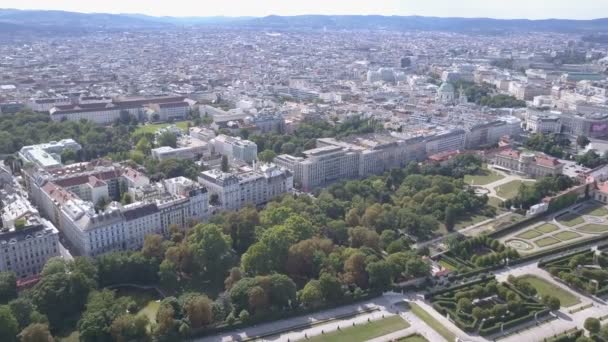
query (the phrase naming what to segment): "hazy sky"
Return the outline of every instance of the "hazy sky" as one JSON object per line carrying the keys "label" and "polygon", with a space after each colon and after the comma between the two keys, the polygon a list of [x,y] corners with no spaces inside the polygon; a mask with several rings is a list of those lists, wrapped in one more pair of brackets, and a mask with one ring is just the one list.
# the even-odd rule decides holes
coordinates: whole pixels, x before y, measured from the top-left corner
{"label": "hazy sky", "polygon": [[586,19],[602,17],[608,17],[608,0],[211,0],[6,0],[1,0],[0,8],[39,9],[52,9],[85,12],[128,13],[140,13],[152,15],[185,16],[263,16],[272,14],[287,15],[310,14],[369,14],[438,16],[512,18],[565,18]]}

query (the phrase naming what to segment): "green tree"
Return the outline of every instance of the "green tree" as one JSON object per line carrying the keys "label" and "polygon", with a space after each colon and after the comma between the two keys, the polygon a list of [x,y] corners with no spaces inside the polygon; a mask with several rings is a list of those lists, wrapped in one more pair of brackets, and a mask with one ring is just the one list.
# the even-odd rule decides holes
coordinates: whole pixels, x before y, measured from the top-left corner
{"label": "green tree", "polygon": [[157,141],[158,146],[169,146],[175,148],[177,147],[177,137],[174,133],[167,131],[164,132],[158,136]]}
{"label": "green tree", "polygon": [[43,269],[41,279],[32,290],[31,295],[34,303],[42,314],[46,314],[53,329],[61,328],[66,321],[65,318],[77,314],[84,308],[88,295],[97,285],[97,268],[87,258],[77,258],[73,261],[66,261],[62,259],[53,259],[49,260]]}
{"label": "green tree", "polygon": [[209,325],[213,320],[212,306],[212,302],[207,296],[203,295],[194,295],[189,298],[184,304],[183,309],[186,317],[189,321],[192,328],[198,328]]}
{"label": "green tree", "polygon": [[16,319],[11,312],[8,306],[0,306],[0,341],[4,341],[11,342],[17,340],[18,327],[18,323]]}
{"label": "green tree", "polygon": [[20,334],[19,334],[21,342],[54,342],[54,339],[50,332],[47,324],[37,323],[32,323],[22,330]]}
{"label": "green tree", "polygon": [[15,273],[11,272],[0,272],[0,303],[6,303],[12,299],[16,298],[17,296],[16,277]]}
{"label": "green tree", "polygon": [[148,331],[149,319],[144,315],[130,315],[122,315],[114,319],[110,328],[111,335],[114,341],[119,342],[126,342],[135,341],[142,342],[149,341],[150,337]]}
{"label": "green tree", "polygon": [[457,303],[457,309],[462,312],[467,313],[471,313],[473,306],[470,299],[466,298],[461,298]]}
{"label": "green tree", "polygon": [[158,276],[159,274],[160,283],[163,288],[170,290],[176,290],[179,285],[179,278],[176,265],[172,261],[168,260],[163,260],[159,267]]}
{"label": "green tree", "polygon": [[585,320],[584,324],[584,328],[590,332],[592,334],[596,334],[600,331],[601,325],[600,321],[596,318],[590,317]]}
{"label": "green tree", "polygon": [[444,217],[445,215],[444,223],[448,231],[452,231],[454,227],[456,219],[456,213],[454,207],[450,206],[446,206],[445,212]]}
{"label": "green tree", "polygon": [[86,304],[86,309],[83,313],[78,323],[78,329],[81,341],[92,341],[111,340],[110,328],[114,319],[125,313],[129,304],[129,299],[125,297],[116,298],[113,291],[105,289],[101,291],[92,292]]}
{"label": "green tree", "polygon": [[323,295],[319,281],[313,279],[308,282],[300,292],[299,297],[301,302],[307,307],[312,308],[317,307],[322,304],[323,299]]}
{"label": "green tree", "polygon": [[390,264],[385,261],[379,261],[377,262],[369,263],[366,268],[367,273],[369,274],[369,278],[370,286],[377,289],[384,289],[388,288],[391,284],[393,276],[392,271]]}
{"label": "green tree", "polygon": [[544,296],[542,300],[544,304],[548,306],[551,310],[559,310],[561,305],[560,299],[558,297],[547,295],[548,296]]}
{"label": "green tree", "polygon": [[43,315],[36,310],[36,308],[29,297],[25,296],[21,296],[13,300],[8,304],[14,317],[16,318],[19,324],[19,328],[22,329],[31,323],[47,323],[48,319]]}
{"label": "green tree", "polygon": [[149,155],[151,150],[151,143],[145,136],[140,138],[135,147],[135,149],[145,155]]}
{"label": "green tree", "polygon": [[343,297],[343,293],[341,285],[338,279],[334,275],[327,273],[322,273],[319,278],[319,284],[321,292],[325,301],[330,302],[334,302],[339,300]]}
{"label": "green tree", "polygon": [[590,141],[586,136],[582,135],[580,136],[578,136],[576,141],[577,145],[581,147],[581,148],[585,148],[588,144],[589,146]]}
{"label": "green tree", "polygon": [[265,150],[259,153],[258,154],[258,158],[260,161],[269,163],[273,161],[276,156],[276,154],[274,151],[270,150]]}
{"label": "green tree", "polygon": [[224,279],[233,261],[233,253],[231,247],[232,243],[230,237],[222,233],[221,229],[217,225],[211,224],[199,224],[192,229],[188,239],[188,245],[193,257],[194,263],[200,276],[209,279],[220,280]]}

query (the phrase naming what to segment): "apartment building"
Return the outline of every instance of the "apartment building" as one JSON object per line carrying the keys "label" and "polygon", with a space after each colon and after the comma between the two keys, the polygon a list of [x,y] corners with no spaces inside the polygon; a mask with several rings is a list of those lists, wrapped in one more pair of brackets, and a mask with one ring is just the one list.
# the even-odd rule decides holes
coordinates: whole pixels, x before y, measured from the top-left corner
{"label": "apartment building", "polygon": [[278,195],[289,192],[293,189],[293,176],[291,171],[272,164],[265,164],[261,165],[257,165],[255,169],[246,168],[233,173],[226,173],[219,170],[202,171],[198,179],[199,183],[208,189],[210,196],[216,195],[218,202],[217,206],[224,210],[238,210],[249,204],[259,205],[267,202]]}
{"label": "apartment building", "polygon": [[56,121],[68,120],[69,121],[77,121],[84,119],[99,124],[111,124],[126,114],[141,120],[159,121],[161,120],[166,121],[174,119],[184,119],[188,114],[192,101],[180,96],[168,96],[166,97],[136,98],[134,99],[114,99],[111,103],[103,102],[84,103],[55,106],[49,110],[51,120]]}
{"label": "apartment building", "polygon": [[12,186],[0,190],[0,217],[1,221],[0,232],[0,271],[12,271],[20,278],[27,278],[37,275],[42,269],[48,259],[60,255],[58,231],[52,223],[40,217],[38,210]]}
{"label": "apartment building", "polygon": [[[84,163],[60,170],[46,171],[28,171],[26,178],[31,199],[37,204],[44,216],[52,220],[66,237],[77,254],[94,256],[108,252],[137,249],[141,247],[146,235],[155,233],[168,236],[170,225],[186,228],[192,222],[208,219],[208,202],[207,191],[196,183],[183,177],[165,180],[154,184],[149,184],[149,179],[134,170],[115,165],[100,165],[93,163]],[[134,203],[124,205],[114,201],[126,190],[132,195]],[[95,207],[103,199],[108,205],[104,208]]]}
{"label": "apartment building", "polygon": [[574,138],[580,136],[585,136],[595,138],[600,138],[608,136],[608,111],[604,108],[596,108],[583,113],[579,112],[559,112],[555,111],[547,112],[528,110],[525,124],[528,131],[542,133],[560,133],[568,135]]}
{"label": "apartment building", "polygon": [[25,146],[21,148],[18,154],[21,159],[26,163],[31,163],[38,167],[47,169],[61,167],[62,165],[61,155],[64,151],[69,150],[76,152],[82,149],[81,145],[72,139],[64,139],[59,141],[50,141],[52,142],[42,144]]}
{"label": "apartment building", "polygon": [[443,132],[432,136],[426,137],[426,155],[432,155],[445,152],[459,150],[464,150],[465,146],[466,136],[466,131],[462,129],[454,129],[454,130]]}
{"label": "apartment building", "polygon": [[481,124],[473,125],[466,133],[466,142],[465,147],[471,149],[486,146],[491,146],[498,143],[503,136],[511,136],[519,134],[521,131],[521,120],[514,118],[506,118]]}
{"label": "apartment building", "polygon": [[4,226],[0,231],[0,272],[10,271],[15,273],[18,278],[29,278],[35,276],[41,272],[45,264],[50,258],[60,256],[60,251],[59,232],[52,223],[38,216],[22,217],[23,225],[15,226]]}
{"label": "apartment building", "polygon": [[48,112],[52,108],[57,106],[61,106],[70,105],[71,101],[69,97],[57,97],[53,98],[35,98],[29,99],[25,104],[34,111],[39,112]]}
{"label": "apartment building", "polygon": [[231,159],[235,159],[250,163],[257,159],[257,146],[254,142],[237,137],[233,137],[221,134],[209,141],[213,153],[220,154]]}
{"label": "apartment building", "polygon": [[207,142],[188,136],[184,136],[177,139],[177,147],[164,146],[150,150],[152,157],[160,161],[168,159],[196,159],[210,154],[209,145]]}

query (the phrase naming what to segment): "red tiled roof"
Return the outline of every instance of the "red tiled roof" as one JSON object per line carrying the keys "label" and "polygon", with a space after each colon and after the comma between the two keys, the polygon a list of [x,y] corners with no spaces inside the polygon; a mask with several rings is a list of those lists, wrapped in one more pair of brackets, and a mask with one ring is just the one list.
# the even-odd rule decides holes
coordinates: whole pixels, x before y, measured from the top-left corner
{"label": "red tiled roof", "polygon": [[500,151],[499,154],[503,156],[506,156],[511,158],[515,158],[515,159],[519,158],[520,154],[518,151],[511,149],[505,149],[507,150]]}
{"label": "red tiled roof", "polygon": [[560,164],[560,162],[555,158],[547,156],[542,156],[536,155],[535,160],[538,165],[550,167],[554,167]]}

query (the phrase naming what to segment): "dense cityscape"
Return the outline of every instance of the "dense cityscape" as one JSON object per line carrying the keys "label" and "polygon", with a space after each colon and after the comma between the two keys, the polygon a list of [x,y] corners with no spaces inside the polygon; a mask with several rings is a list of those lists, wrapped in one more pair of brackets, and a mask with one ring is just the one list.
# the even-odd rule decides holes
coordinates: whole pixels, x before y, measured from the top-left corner
{"label": "dense cityscape", "polygon": [[[458,27],[407,29],[392,26],[394,18],[375,28],[302,27],[284,17],[175,25],[143,16],[104,15],[103,28],[68,21],[80,29],[53,28],[47,23],[72,16],[99,20],[99,14],[0,10],[0,84],[0,341],[375,341],[575,341],[608,341],[608,120],[608,35],[585,21],[500,29],[510,24],[495,20],[496,30],[486,32]],[[42,27],[23,28],[28,18],[47,18]]]}

